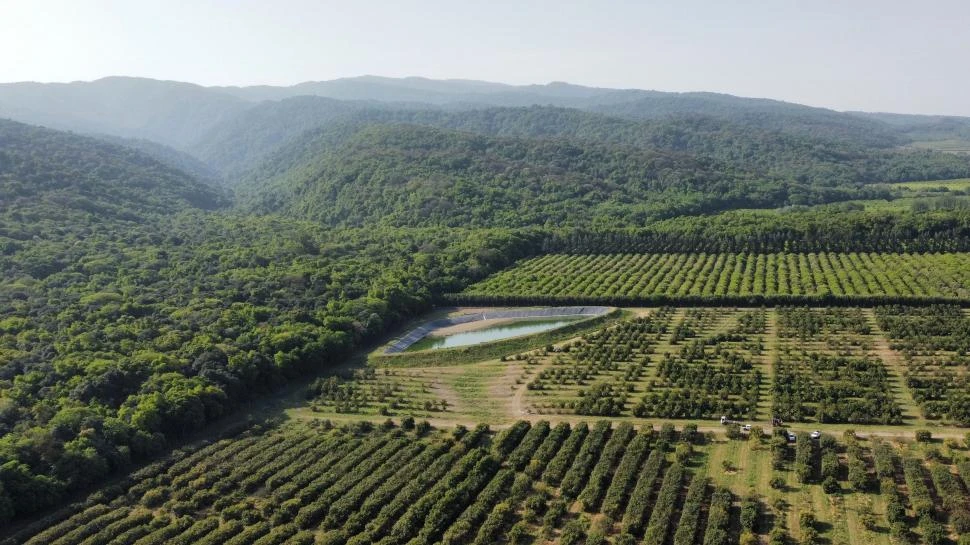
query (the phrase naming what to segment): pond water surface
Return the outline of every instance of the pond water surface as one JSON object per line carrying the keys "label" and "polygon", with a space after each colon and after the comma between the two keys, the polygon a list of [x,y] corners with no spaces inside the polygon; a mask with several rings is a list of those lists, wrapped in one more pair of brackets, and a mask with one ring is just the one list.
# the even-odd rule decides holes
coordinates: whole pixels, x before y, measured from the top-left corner
{"label": "pond water surface", "polygon": [[500,324],[473,331],[463,332],[441,337],[427,336],[416,342],[407,349],[408,351],[459,347],[484,343],[514,337],[534,334],[564,326],[586,317],[580,318],[563,318],[532,320],[526,320],[509,323]]}

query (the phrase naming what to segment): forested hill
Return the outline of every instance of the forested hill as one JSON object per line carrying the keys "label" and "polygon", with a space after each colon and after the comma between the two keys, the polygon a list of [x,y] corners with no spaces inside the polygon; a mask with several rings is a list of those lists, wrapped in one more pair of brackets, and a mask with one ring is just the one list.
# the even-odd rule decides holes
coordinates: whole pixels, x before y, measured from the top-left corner
{"label": "forested hill", "polygon": [[172,213],[189,208],[213,209],[225,203],[217,190],[174,168],[165,165],[141,152],[95,139],[0,119],[0,212],[4,219],[6,236],[16,238],[46,235],[44,222],[57,221],[62,229],[77,221],[120,219],[139,221],[149,213]]}
{"label": "forested hill", "polygon": [[833,140],[874,147],[891,147],[905,142],[905,138],[892,127],[878,119],[851,115],[823,108],[817,108],[769,99],[745,98],[724,94],[699,92],[695,93],[655,93],[636,96],[631,100],[590,106],[588,110],[629,119],[662,119],[667,117],[683,115],[698,115],[726,121],[755,130],[771,130],[789,134]]}
{"label": "forested hill", "polygon": [[962,151],[966,152],[970,147],[967,143],[970,142],[970,118],[953,116],[935,116],[881,113],[852,112],[852,114],[865,119],[874,120],[892,127],[895,132],[907,140],[916,141],[953,141],[964,145]]}
{"label": "forested hill", "polygon": [[[283,148],[243,181],[238,192],[245,210],[285,213],[335,226],[359,226],[373,223],[398,226],[634,226],[674,216],[710,213],[735,208],[771,208],[794,204],[816,204],[850,199],[887,197],[886,189],[867,186],[866,182],[903,180],[935,175],[960,176],[970,172],[966,158],[927,152],[844,151],[800,148],[804,156],[764,137],[764,157],[758,158],[756,143],[743,157],[731,158],[728,149],[739,150],[730,137],[724,137],[724,157],[718,157],[714,146],[710,154],[596,141],[596,135],[620,137],[595,123],[588,139],[495,137],[455,130],[392,122],[384,124],[339,123],[311,133]],[[460,120],[459,127],[487,126],[496,133],[529,133],[530,121],[515,124],[510,116],[437,117],[437,122]],[[568,123],[549,123],[550,131],[567,132]],[[649,133],[630,131],[629,141],[649,138]],[[540,110],[543,117],[560,113],[569,118],[570,112]]]}
{"label": "forested hill", "polygon": [[[589,224],[597,221],[625,224],[705,209],[767,205],[785,197],[760,194],[765,184],[760,180],[708,160],[682,155],[568,142],[489,137],[412,125],[387,125],[348,129],[349,135],[331,129],[317,134],[315,139],[302,142],[295,157],[285,152],[251,177],[250,210],[290,214],[337,226],[384,225],[511,226]],[[264,182],[267,173],[277,170],[281,173]]]}
{"label": "forested hill", "polygon": [[265,101],[240,114],[215,125],[202,134],[192,147],[192,153],[210,166],[220,171],[229,179],[234,179],[259,164],[270,155],[286,146],[305,133],[326,125],[351,119],[361,112],[380,110],[380,105],[373,103],[342,101],[319,97],[306,96],[279,101]]}
{"label": "forested hill", "polygon": [[[628,120],[580,110],[556,107],[496,108],[457,111],[336,101],[317,97],[302,97],[257,105],[233,120],[213,127],[194,152],[234,181],[274,154],[289,147],[307,150],[307,131],[316,132],[339,125],[410,124],[451,129],[483,135],[510,137],[533,140],[566,140],[582,145],[593,144],[682,153],[715,159],[736,169],[795,182],[817,185],[835,186],[874,182],[961,177],[970,174],[970,161],[961,157],[926,151],[903,151],[872,146],[864,139],[857,140],[825,138],[808,132],[801,134],[794,128],[767,128],[710,116],[684,115],[651,120]],[[286,167],[277,157],[272,163],[277,171]],[[282,154],[293,158],[292,149]]]}

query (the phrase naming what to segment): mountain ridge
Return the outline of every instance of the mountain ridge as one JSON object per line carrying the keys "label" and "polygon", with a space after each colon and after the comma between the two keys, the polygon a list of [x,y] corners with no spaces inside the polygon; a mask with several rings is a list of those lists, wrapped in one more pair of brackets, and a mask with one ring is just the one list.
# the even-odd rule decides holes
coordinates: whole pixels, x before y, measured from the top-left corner
{"label": "mountain ridge", "polygon": [[[524,107],[536,105],[574,108],[634,119],[654,119],[675,114],[700,114],[731,118],[741,115],[776,117],[787,119],[820,118],[820,122],[858,125],[856,132],[874,132],[894,135],[903,143],[910,139],[905,129],[898,130],[874,113],[863,115],[766,98],[741,97],[723,93],[703,92],[670,92],[650,90],[590,87],[562,82],[516,85],[464,79],[441,80],[419,77],[395,78],[368,76],[304,82],[290,86],[203,86],[186,82],[122,76],[111,76],[88,82],[52,83],[22,82],[0,84],[0,116],[57,129],[152,140],[188,152],[213,127],[239,116],[264,101],[278,101],[300,96],[316,96],[347,101],[370,101],[398,105],[405,104],[456,109],[478,109],[488,107]],[[955,119],[970,122],[970,118],[927,116],[910,116],[923,125],[918,136],[924,138],[927,132],[943,132],[941,138],[955,132],[945,121]]]}

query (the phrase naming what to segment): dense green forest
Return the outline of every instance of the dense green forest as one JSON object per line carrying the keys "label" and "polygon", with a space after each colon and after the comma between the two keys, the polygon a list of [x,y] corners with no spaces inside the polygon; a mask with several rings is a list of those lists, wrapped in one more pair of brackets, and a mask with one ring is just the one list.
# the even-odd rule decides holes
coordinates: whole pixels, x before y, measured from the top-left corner
{"label": "dense green forest", "polygon": [[[179,87],[175,96],[205,113],[194,119],[172,100],[161,101],[172,115],[131,115],[147,123],[136,130],[120,130],[121,108],[146,107],[126,94],[156,88],[142,80],[101,82],[111,89],[93,109],[67,117],[52,109],[34,121],[102,135],[96,139],[0,119],[0,521],[28,517],[147,458],[275,388],[327,368],[429,308],[445,293],[456,293],[521,259],[545,253],[816,251],[934,251],[970,249],[970,211],[960,210],[865,211],[842,201],[896,198],[896,190],[879,182],[968,177],[970,160],[958,155],[896,148],[907,141],[884,122],[774,102],[744,104],[722,97],[693,97],[709,105],[690,113],[689,100],[667,107],[634,105],[649,96],[612,95],[607,99],[588,90],[561,88],[545,106],[507,90],[487,108],[436,101],[414,104],[347,102],[311,96],[253,105],[228,90],[223,98],[194,87]],[[16,91],[36,109],[59,95],[68,109],[71,95],[31,85]]]}
{"label": "dense green forest", "polygon": [[355,226],[374,222],[399,226],[443,225],[452,226],[592,226],[602,228],[631,227],[662,219],[740,208],[763,208],[889,197],[887,189],[861,183],[937,176],[956,177],[967,171],[967,160],[933,153],[887,153],[888,162],[871,172],[856,172],[854,182],[839,183],[839,175],[820,183],[758,170],[706,155],[561,139],[528,139],[520,137],[492,137],[424,126],[391,124],[387,125],[336,125],[309,136],[264,163],[244,180],[238,191],[251,211],[281,212],[338,226]]}
{"label": "dense green forest", "polygon": [[[433,294],[460,287],[526,253],[529,238],[502,231],[362,230],[333,231],[310,223],[224,212],[210,213],[191,205],[198,189],[146,157],[89,139],[6,123],[2,188],[17,199],[3,199],[0,209],[3,285],[0,291],[0,385],[4,394],[0,401],[0,510],[4,517],[29,514],[57,502],[67,491],[96,482],[109,473],[159,451],[169,441],[200,428],[253,396],[264,393],[307,370],[336,361],[364,341],[372,340],[405,317],[427,309]],[[101,208],[72,204],[90,194],[108,196]],[[31,164],[43,152],[43,169]]]}
{"label": "dense green forest", "polygon": [[[5,494],[18,499],[16,514],[26,514],[53,503],[65,489],[88,484],[162,448],[167,440],[201,428],[255,394],[264,393],[306,371],[335,362],[361,343],[375,338],[401,319],[427,309],[433,293],[460,286],[506,263],[523,241],[512,234],[481,232],[326,231],[312,225],[273,218],[183,214],[126,230],[122,238],[96,234],[83,240],[62,239],[6,258],[0,338],[4,398],[0,413],[0,453]],[[37,253],[64,265],[62,270],[38,272]]]}
{"label": "dense green forest", "polygon": [[600,220],[611,225],[634,225],[660,217],[723,208],[772,206],[786,197],[788,187],[773,187],[746,173],[734,173],[729,166],[691,156],[557,141],[533,141],[511,138],[495,138],[411,125],[390,125],[348,129],[349,136],[327,130],[316,142],[309,142],[299,158],[283,157],[283,163],[290,166],[280,176],[268,177],[262,173],[273,171],[279,163],[271,160],[255,177],[265,185],[243,194],[255,211],[280,212],[339,226],[357,226],[368,223],[410,226],[430,225],[471,226],[587,225]]}
{"label": "dense green forest", "polygon": [[[946,155],[921,152],[898,153],[892,150],[893,139],[874,142],[869,137],[882,129],[871,127],[848,134],[811,130],[798,124],[764,123],[748,119],[724,119],[690,112],[650,119],[630,119],[574,109],[543,106],[512,108],[490,108],[458,111],[415,107],[399,107],[361,102],[345,102],[317,97],[299,97],[276,102],[265,102],[211,129],[194,152],[231,178],[239,177],[279,150],[307,148],[301,140],[315,137],[304,133],[321,127],[370,125],[409,124],[456,130],[480,135],[549,140],[556,139],[573,142],[695,154],[725,162],[737,169],[749,170],[790,181],[831,186],[861,183],[961,177],[967,170],[966,160]],[[830,127],[819,120],[816,125]]]}
{"label": "dense green forest", "polygon": [[217,191],[185,173],[128,148],[0,119],[0,201],[6,210],[15,210],[23,216],[19,221],[25,228],[33,225],[29,214],[34,206],[43,205],[58,208],[61,220],[65,219],[62,214],[95,214],[117,218],[133,218],[144,212],[169,213],[184,207],[211,209],[227,204]]}

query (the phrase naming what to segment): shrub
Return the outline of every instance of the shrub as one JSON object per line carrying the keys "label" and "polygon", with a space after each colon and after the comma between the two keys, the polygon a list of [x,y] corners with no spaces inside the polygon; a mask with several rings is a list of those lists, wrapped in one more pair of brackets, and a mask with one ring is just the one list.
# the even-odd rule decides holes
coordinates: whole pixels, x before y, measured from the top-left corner
{"label": "shrub", "polygon": [[921,429],[923,430],[918,430],[914,433],[916,442],[921,442],[926,443],[932,441],[932,434],[929,430]]}
{"label": "shrub", "polygon": [[164,503],[167,496],[167,489],[159,488],[155,488],[146,492],[141,499],[142,504],[148,507],[157,507]]}
{"label": "shrub", "polygon": [[763,428],[759,426],[753,426],[749,434],[749,440],[755,440],[759,442],[759,443],[763,441],[765,434]]}
{"label": "shrub", "polygon": [[800,483],[807,483],[812,481],[813,475],[813,464],[816,453],[815,445],[807,433],[799,433],[797,438],[794,469],[797,477]]}
{"label": "shrub", "polygon": [[970,512],[964,506],[953,510],[950,515],[950,521],[955,531],[959,534],[970,534]]}
{"label": "shrub", "polygon": [[621,533],[615,537],[613,541],[614,545],[636,545],[637,541],[635,537],[628,533]]}
{"label": "shrub", "polygon": [[556,527],[558,527],[562,519],[568,511],[568,505],[563,501],[558,499],[551,502],[543,518],[543,532],[545,536],[551,538]]}
{"label": "shrub", "polygon": [[492,444],[493,450],[496,454],[502,457],[507,457],[515,448],[531,427],[529,422],[520,420],[511,426],[497,433]]}
{"label": "shrub", "polygon": [[788,457],[788,448],[786,438],[776,436],[771,439],[772,461],[772,467],[777,470],[784,469],[786,461]]}
{"label": "shrub", "polygon": [[928,488],[924,480],[922,461],[914,458],[906,458],[903,464],[905,480],[909,489],[909,495],[911,503],[917,517],[922,518],[928,517],[934,513],[934,505]]}
{"label": "shrub", "polygon": [[896,542],[903,543],[909,543],[911,542],[909,530],[905,523],[901,521],[897,521],[890,524],[890,535]]}
{"label": "shrub", "polygon": [[818,531],[813,527],[802,528],[801,537],[799,541],[799,545],[817,545],[820,541],[820,537]]}
{"label": "shrub", "polygon": [[420,436],[425,435],[431,431],[432,427],[430,423],[427,420],[423,420],[415,426],[415,432]]}
{"label": "shrub", "polygon": [[505,502],[496,504],[480,527],[475,539],[472,545],[486,545],[496,542],[498,535],[506,524],[513,513],[511,506]]}
{"label": "shrub", "polygon": [[543,515],[546,511],[546,503],[547,499],[544,493],[535,493],[527,498],[523,503],[523,519],[528,522],[534,522],[538,517]]}
{"label": "shrub", "polygon": [[861,492],[869,489],[870,485],[869,476],[866,470],[864,461],[857,458],[853,458],[849,460],[848,469],[848,479],[854,489]]}
{"label": "shrub", "polygon": [[923,542],[927,545],[939,545],[947,539],[946,530],[943,525],[938,522],[928,515],[923,515],[919,521],[919,527],[922,534]]}
{"label": "shrub", "polygon": [[890,524],[903,523],[906,517],[905,508],[899,498],[894,493],[894,495],[887,504],[886,514],[887,520]]}
{"label": "shrub", "polygon": [[757,524],[761,513],[760,503],[756,497],[748,496],[742,502],[740,516],[741,528],[746,531],[753,533],[757,530]]}
{"label": "shrub", "polygon": [[528,534],[527,525],[522,520],[513,525],[506,534],[507,543],[510,545],[520,545],[528,541]]}
{"label": "shrub", "polygon": [[694,443],[698,441],[699,437],[698,432],[698,428],[697,424],[686,424],[683,428],[681,435],[681,440],[690,443]]}
{"label": "shrub", "polygon": [[675,457],[678,462],[683,463],[687,462],[693,453],[693,449],[690,443],[681,442],[676,445],[675,450]]}
{"label": "shrub", "polygon": [[559,541],[560,545],[577,545],[582,541],[585,536],[585,523],[580,519],[569,521],[564,527],[560,535]]}

